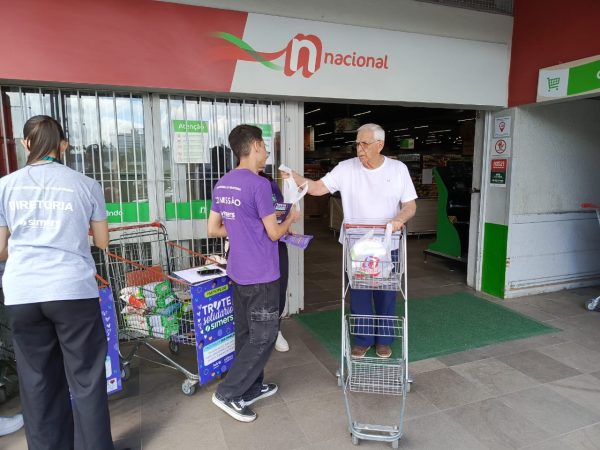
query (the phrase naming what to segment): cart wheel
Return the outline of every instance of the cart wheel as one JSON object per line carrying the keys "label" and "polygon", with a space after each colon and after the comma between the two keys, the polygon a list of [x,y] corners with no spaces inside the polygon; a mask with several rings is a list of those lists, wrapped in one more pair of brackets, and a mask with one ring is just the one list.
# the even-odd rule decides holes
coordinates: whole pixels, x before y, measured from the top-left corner
{"label": "cart wheel", "polygon": [[3,404],[7,399],[6,389],[3,387],[1,387],[0,390],[0,404]]}
{"label": "cart wheel", "polygon": [[359,441],[358,437],[356,437],[353,433],[352,438],[352,444],[357,446],[359,445]]}
{"label": "cart wheel", "polygon": [[399,438],[398,440],[392,441],[392,448],[394,449],[398,449],[399,447]]}
{"label": "cart wheel", "polygon": [[171,354],[176,355],[179,353],[179,345],[178,343],[171,340],[170,342],[169,340],[169,349],[171,353]]}
{"label": "cart wheel", "polygon": [[196,391],[196,385],[192,382],[189,380],[185,380],[182,384],[181,389],[184,395],[190,396],[193,395]]}
{"label": "cart wheel", "polygon": [[130,368],[128,364],[124,364],[121,368],[121,380],[123,381],[127,381],[130,377],[131,373]]}
{"label": "cart wheel", "polygon": [[408,381],[406,384],[406,391],[408,394],[411,390],[412,381]]}

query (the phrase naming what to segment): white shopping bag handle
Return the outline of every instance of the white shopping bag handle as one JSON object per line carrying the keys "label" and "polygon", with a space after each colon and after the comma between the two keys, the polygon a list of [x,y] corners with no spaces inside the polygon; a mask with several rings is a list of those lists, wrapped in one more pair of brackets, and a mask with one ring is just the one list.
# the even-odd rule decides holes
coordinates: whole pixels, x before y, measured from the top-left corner
{"label": "white shopping bag handle", "polygon": [[291,169],[283,164],[279,166],[279,170],[288,174],[290,176],[284,180],[284,201],[287,203],[291,203],[295,205],[297,210],[300,211],[300,206],[299,202],[306,194],[308,190],[308,181],[299,186],[296,183],[292,175],[292,169]]}

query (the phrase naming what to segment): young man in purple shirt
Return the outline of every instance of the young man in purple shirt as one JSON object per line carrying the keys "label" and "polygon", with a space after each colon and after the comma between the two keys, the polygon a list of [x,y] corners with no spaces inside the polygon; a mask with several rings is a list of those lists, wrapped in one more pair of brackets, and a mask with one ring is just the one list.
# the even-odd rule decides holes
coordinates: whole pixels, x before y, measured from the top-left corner
{"label": "young man in purple shirt", "polygon": [[229,172],[220,179],[213,190],[212,205],[208,221],[208,237],[229,237],[231,245],[228,260],[227,274],[233,283],[236,358],[224,381],[220,383],[212,399],[213,403],[236,420],[250,423],[258,416],[248,406],[260,399],[273,395],[279,389],[275,383],[263,384],[264,368],[272,352],[279,331],[279,282],[280,276],[278,250],[278,240],[300,216],[294,207],[284,222],[277,223],[270,184],[268,180],[258,175],[259,169],[265,166],[268,155],[260,128],[249,125],[239,125],[233,129],[229,135],[230,146],[240,162],[237,168]]}

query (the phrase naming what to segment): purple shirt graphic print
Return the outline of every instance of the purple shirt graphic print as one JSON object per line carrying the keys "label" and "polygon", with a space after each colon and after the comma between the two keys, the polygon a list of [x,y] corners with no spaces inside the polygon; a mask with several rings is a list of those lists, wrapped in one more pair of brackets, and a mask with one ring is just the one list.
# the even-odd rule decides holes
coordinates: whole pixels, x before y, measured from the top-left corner
{"label": "purple shirt graphic print", "polygon": [[280,278],[277,241],[272,241],[268,236],[261,219],[275,213],[270,182],[266,179],[246,169],[234,169],[220,179],[213,190],[213,194],[211,210],[220,214],[230,241],[230,249],[227,267],[227,274],[236,283],[244,285],[272,282]]}

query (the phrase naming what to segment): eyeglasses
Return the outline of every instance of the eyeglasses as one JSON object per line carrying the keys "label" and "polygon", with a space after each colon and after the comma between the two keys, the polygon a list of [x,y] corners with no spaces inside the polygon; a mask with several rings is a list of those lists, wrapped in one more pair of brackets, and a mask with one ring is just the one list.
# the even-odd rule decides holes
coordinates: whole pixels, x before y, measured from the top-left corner
{"label": "eyeglasses", "polygon": [[271,152],[269,151],[267,151],[265,150],[267,157],[268,158],[270,156]]}
{"label": "eyeglasses", "polygon": [[359,141],[355,142],[355,145],[358,149],[359,147],[366,148],[376,142],[378,142],[381,140],[375,140],[371,142],[369,142]]}

